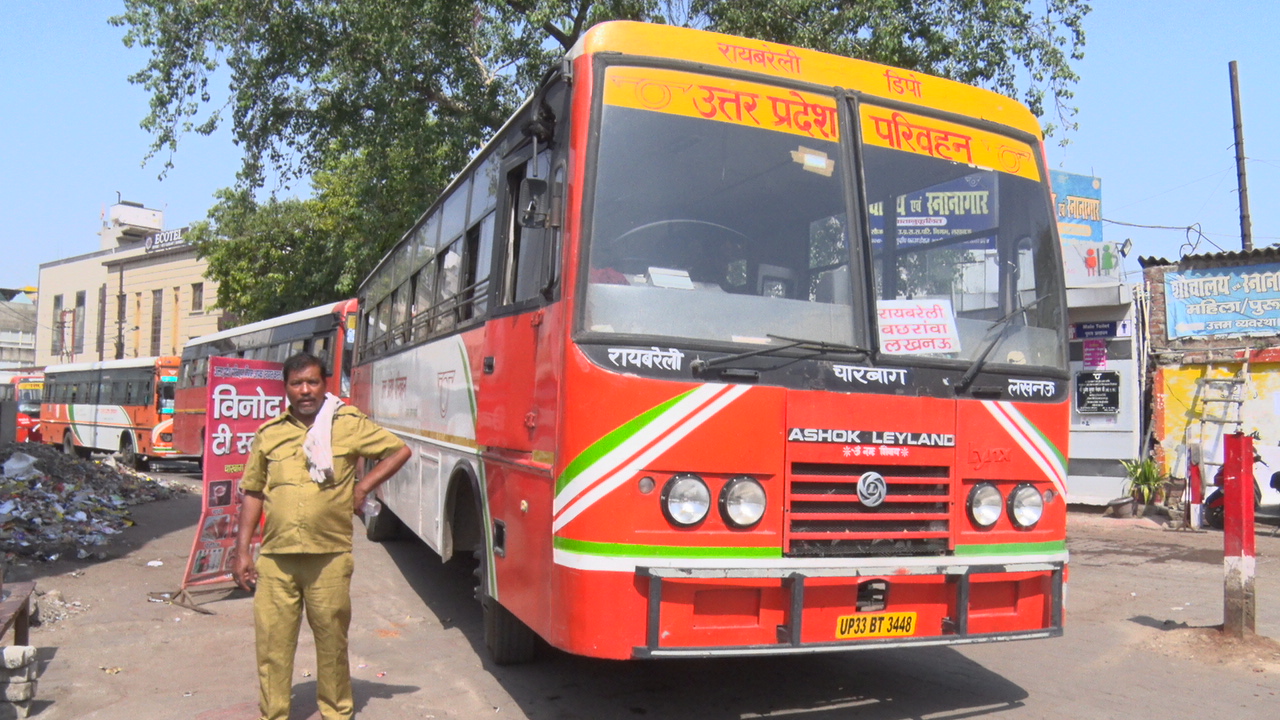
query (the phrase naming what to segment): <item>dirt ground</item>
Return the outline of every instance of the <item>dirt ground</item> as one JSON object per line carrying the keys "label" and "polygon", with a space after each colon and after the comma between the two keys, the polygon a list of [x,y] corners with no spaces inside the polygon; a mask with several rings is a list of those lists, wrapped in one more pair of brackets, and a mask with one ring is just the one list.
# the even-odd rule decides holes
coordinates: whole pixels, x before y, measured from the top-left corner
{"label": "dirt ground", "polygon": [[[1069,521],[1071,571],[1064,639],[980,646],[844,654],[821,657],[620,663],[575,658],[546,649],[535,666],[494,668],[485,656],[469,573],[444,565],[418,542],[371,544],[357,534],[351,659],[359,718],[529,718],[536,720],[609,717],[730,718],[797,715],[806,720],[976,717],[993,713],[1007,718],[1204,718],[1203,688],[1211,687],[1227,718],[1272,718],[1280,695],[1280,621],[1280,538],[1258,535],[1258,637],[1245,642],[1225,640],[1213,626],[1221,623],[1221,533],[1168,532],[1149,519],[1119,520],[1074,511]],[[136,525],[105,547],[106,560],[58,562],[9,568],[8,580],[37,579],[46,621],[31,632],[39,651],[40,681],[31,716],[43,720],[187,718],[198,720],[252,720],[257,717],[250,597],[235,590],[206,595],[209,616],[150,599],[149,595],[178,588],[200,508],[195,494],[133,508]],[[304,627],[295,668],[294,720],[315,718],[312,640]],[[0,704],[0,719],[13,717],[12,708]]]}

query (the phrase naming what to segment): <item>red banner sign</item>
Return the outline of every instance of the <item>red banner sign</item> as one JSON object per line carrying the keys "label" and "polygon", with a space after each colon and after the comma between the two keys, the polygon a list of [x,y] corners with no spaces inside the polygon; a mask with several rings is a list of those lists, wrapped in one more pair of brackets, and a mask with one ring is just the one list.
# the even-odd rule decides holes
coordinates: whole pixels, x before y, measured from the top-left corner
{"label": "red banner sign", "polygon": [[[231,358],[210,357],[203,471],[204,495],[200,520],[185,573],[182,587],[230,582],[242,495],[238,486],[247,460],[252,439],[258,427],[286,410],[281,363]],[[259,534],[252,545],[255,553],[261,542]]]}

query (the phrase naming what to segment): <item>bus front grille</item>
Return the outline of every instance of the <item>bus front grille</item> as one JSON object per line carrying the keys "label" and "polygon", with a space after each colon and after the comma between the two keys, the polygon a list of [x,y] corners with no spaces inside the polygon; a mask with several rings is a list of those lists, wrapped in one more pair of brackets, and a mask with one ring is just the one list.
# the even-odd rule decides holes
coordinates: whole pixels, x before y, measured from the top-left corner
{"label": "bus front grille", "polygon": [[[797,462],[791,464],[787,487],[788,517],[784,541],[786,555],[794,557],[854,557],[946,555],[950,548],[952,502],[949,470],[945,467],[921,466],[879,466]],[[887,492],[883,503],[870,508],[858,499],[858,481],[866,472],[877,472],[885,478]]]}

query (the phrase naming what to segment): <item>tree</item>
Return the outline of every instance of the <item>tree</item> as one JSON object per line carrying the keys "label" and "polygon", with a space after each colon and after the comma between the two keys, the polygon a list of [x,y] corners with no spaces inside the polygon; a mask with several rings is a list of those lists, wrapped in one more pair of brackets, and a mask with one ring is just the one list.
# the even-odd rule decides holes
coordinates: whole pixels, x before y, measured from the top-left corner
{"label": "tree", "polygon": [[[609,19],[630,19],[686,25],[808,47],[950,77],[1020,97],[1040,116],[1073,128],[1071,61],[1082,58],[1086,0],[486,0],[126,0],[124,13],[110,21],[126,29],[124,44],[149,51],[148,63],[130,79],[151,93],[150,111],[141,124],[154,136],[149,160],[162,153],[167,170],[184,134],[209,134],[228,121],[244,157],[236,188],[223,194],[210,216],[209,235],[243,241],[238,232],[257,232],[258,242],[283,239],[280,222],[316,213],[290,237],[312,232],[340,233],[340,237],[292,244],[288,265],[295,273],[330,267],[333,290],[347,294],[484,139],[495,132],[542,75],[592,24]],[[211,276],[221,282],[220,304],[241,308],[247,320],[277,304],[281,270],[224,279],[219,250],[206,242]],[[271,175],[280,179],[278,190],[304,178],[312,178],[319,202],[256,202],[251,196]],[[324,248],[346,253],[340,270],[331,259],[295,255]],[[267,212],[260,224],[276,230],[263,234],[250,215]],[[229,267],[247,268],[238,253]],[[266,297],[240,299],[239,292]],[[270,257],[266,250],[247,257]]]}

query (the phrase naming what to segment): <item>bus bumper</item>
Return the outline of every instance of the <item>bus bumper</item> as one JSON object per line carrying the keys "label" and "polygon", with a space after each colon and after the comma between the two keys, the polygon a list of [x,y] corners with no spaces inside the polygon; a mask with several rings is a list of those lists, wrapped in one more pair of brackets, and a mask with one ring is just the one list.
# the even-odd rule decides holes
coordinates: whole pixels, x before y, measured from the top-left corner
{"label": "bus bumper", "polygon": [[[637,566],[637,578],[648,578],[645,645],[632,648],[634,658],[713,657],[820,653],[882,648],[969,644],[1058,637],[1062,635],[1066,566],[1065,561],[982,565],[944,562],[932,567],[900,568],[709,569]],[[842,617],[910,613],[915,622],[911,636],[837,639],[836,624]],[[738,631],[751,621],[753,597],[756,619],[777,618],[770,641],[739,643],[719,641],[752,636]],[[879,613],[860,613],[857,599],[860,585],[876,580],[886,587],[884,604]],[[776,606],[772,615],[763,608]]]}

